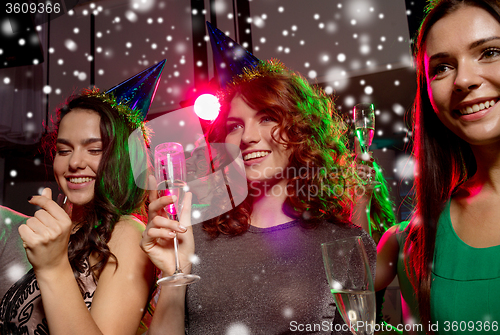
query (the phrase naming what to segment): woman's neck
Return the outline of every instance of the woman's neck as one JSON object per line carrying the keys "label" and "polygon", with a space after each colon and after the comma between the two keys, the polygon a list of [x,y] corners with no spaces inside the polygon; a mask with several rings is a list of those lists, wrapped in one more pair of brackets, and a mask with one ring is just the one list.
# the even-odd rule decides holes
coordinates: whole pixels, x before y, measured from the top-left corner
{"label": "woman's neck", "polygon": [[473,177],[464,184],[465,188],[478,190],[480,192],[486,189],[495,193],[500,196],[500,145],[496,144],[495,145],[481,146],[471,146],[473,152],[475,157],[477,169]]}
{"label": "woman's neck", "polygon": [[261,228],[266,228],[279,225],[294,220],[291,216],[287,215],[283,210],[283,206],[287,197],[286,189],[287,181],[284,180],[271,186],[267,185],[257,187],[254,183],[250,185],[251,192],[253,195],[252,213],[250,223],[253,226]]}

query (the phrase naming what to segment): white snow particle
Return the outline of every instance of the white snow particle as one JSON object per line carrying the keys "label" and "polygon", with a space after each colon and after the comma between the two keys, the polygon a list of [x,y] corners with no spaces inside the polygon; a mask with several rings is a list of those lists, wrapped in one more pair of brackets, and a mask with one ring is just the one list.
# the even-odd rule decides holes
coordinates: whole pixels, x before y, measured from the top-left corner
{"label": "white snow particle", "polygon": [[360,50],[359,50],[361,54],[366,55],[370,53],[370,46],[367,44],[365,44],[360,46]]}
{"label": "white snow particle", "polygon": [[48,85],[47,85],[43,87],[43,93],[46,94],[50,94],[52,90],[50,86]]}
{"label": "white snow particle", "polygon": [[228,328],[225,335],[250,335],[250,332],[249,327],[242,323],[232,323]]}
{"label": "white snow particle", "polygon": [[74,41],[70,39],[66,39],[64,43],[66,48],[71,51],[73,52],[77,50],[77,45]]}
{"label": "white snow particle", "polygon": [[395,114],[396,113],[398,115],[403,115],[405,110],[403,106],[400,104],[397,103],[393,104],[392,108]]}
{"label": "white snow particle", "polygon": [[81,72],[78,74],[78,78],[81,82],[82,81],[86,80],[87,76],[85,72]]}
{"label": "white snow particle", "polygon": [[7,275],[10,281],[15,282],[19,280],[25,273],[25,272],[22,265],[18,264],[16,264],[12,266],[7,270]]}
{"label": "white snow particle", "polygon": [[293,316],[293,312],[292,308],[288,307],[285,307],[283,310],[283,316],[286,318],[291,318]]}
{"label": "white snow particle", "polygon": [[137,14],[131,10],[129,10],[125,12],[125,17],[131,22],[137,22],[138,18]]}
{"label": "white snow particle", "polygon": [[340,62],[344,62],[346,59],[346,55],[342,53],[341,53],[337,55],[337,60]]}

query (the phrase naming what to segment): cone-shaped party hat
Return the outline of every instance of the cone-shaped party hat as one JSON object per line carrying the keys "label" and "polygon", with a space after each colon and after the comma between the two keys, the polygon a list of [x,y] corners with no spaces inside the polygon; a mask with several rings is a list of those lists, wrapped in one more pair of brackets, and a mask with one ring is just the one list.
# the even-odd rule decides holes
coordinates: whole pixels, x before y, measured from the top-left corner
{"label": "cone-shaped party hat", "polygon": [[104,92],[107,94],[113,94],[117,103],[126,105],[141,115],[142,120],[146,119],[150,107],[159,84],[162,71],[166,61],[166,59],[148,68]]}
{"label": "cone-shaped party hat", "polygon": [[220,88],[225,88],[234,76],[242,74],[244,68],[253,68],[259,64],[259,59],[257,58],[218,29],[214,27],[207,21],[207,26],[211,42],[212,50],[219,81]]}

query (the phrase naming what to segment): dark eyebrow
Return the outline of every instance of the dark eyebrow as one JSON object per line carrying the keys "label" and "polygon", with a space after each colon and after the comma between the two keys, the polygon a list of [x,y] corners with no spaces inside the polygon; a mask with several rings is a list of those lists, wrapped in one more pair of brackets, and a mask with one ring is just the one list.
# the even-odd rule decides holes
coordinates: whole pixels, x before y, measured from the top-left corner
{"label": "dark eyebrow", "polygon": [[481,45],[490,41],[500,39],[500,37],[496,36],[493,36],[486,38],[478,40],[478,41],[472,43],[469,47],[469,49],[472,49],[477,47]]}
{"label": "dark eyebrow", "polygon": [[[470,50],[482,45],[493,40],[497,40],[500,39],[500,37],[496,36],[492,36],[487,38],[481,39],[470,44],[469,49]],[[444,52],[442,53],[438,53],[433,55],[429,58],[429,62],[430,62],[436,59],[445,58],[449,57],[449,54]]]}
{"label": "dark eyebrow", "polygon": [[[81,144],[84,145],[92,144],[98,142],[102,142],[102,139],[100,138],[89,138],[82,141]],[[71,145],[71,142],[67,140],[62,138],[58,138],[56,141],[56,143],[64,144],[67,145]]]}

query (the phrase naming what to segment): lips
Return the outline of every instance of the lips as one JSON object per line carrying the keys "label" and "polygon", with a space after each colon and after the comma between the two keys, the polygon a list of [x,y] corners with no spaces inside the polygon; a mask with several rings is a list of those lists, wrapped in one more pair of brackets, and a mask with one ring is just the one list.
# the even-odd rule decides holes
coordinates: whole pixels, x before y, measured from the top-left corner
{"label": "lips", "polygon": [[480,103],[478,103],[464,107],[459,109],[460,114],[465,115],[473,114],[479,112],[483,110],[491,107],[495,105],[496,101],[492,99],[492,100],[485,101]]}
{"label": "lips", "polygon": [[245,154],[243,157],[243,160],[246,161],[264,157],[270,154],[270,151],[253,151],[253,152]]}

